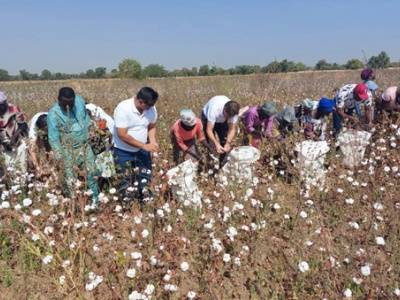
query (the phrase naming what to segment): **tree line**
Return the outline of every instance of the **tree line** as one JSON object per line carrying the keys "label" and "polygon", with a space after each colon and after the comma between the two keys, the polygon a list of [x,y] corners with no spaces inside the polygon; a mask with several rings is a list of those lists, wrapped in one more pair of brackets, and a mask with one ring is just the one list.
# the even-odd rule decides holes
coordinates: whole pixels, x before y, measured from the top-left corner
{"label": "tree line", "polygon": [[0,81],[33,80],[56,80],[76,78],[92,79],[109,78],[136,78],[159,77],[176,77],[199,76],[234,75],[244,75],[262,73],[277,73],[296,72],[310,70],[352,70],[361,69],[367,66],[376,69],[395,67],[399,67],[399,63],[391,62],[389,57],[386,52],[382,51],[379,55],[370,57],[369,59],[364,58],[364,62],[358,59],[349,59],[346,64],[342,65],[335,63],[330,63],[323,59],[319,60],[314,67],[307,66],[300,62],[298,63],[285,59],[281,61],[274,60],[267,65],[262,67],[258,65],[239,65],[232,68],[226,69],[216,66],[203,65],[198,68],[197,67],[177,69],[172,71],[165,70],[165,67],[159,64],[150,64],[143,68],[140,62],[135,59],[125,58],[119,64],[117,69],[112,69],[109,73],[105,67],[100,67],[82,72],[78,74],[54,73],[49,70],[45,69],[39,74],[29,72],[25,70],[20,70],[18,75],[10,75],[7,70],[0,69]]}

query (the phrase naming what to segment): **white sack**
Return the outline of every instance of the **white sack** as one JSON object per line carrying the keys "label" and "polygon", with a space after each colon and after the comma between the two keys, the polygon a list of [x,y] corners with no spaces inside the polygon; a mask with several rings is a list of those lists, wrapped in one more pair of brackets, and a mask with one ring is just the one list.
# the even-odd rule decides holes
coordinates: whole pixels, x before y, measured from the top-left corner
{"label": "white sack", "polygon": [[201,200],[202,192],[198,188],[197,184],[195,181],[197,174],[197,164],[190,159],[188,159],[176,167],[168,171],[166,175],[168,176],[168,184],[171,188],[173,194],[177,196],[178,200],[188,206],[193,206],[197,208],[202,208]]}
{"label": "white sack", "polygon": [[371,133],[365,131],[349,130],[338,135],[337,141],[338,145],[339,145],[343,161],[348,167],[352,168],[359,165],[363,158],[365,153],[365,148],[369,143],[371,137]]}
{"label": "white sack", "polygon": [[326,154],[330,149],[326,141],[318,141],[306,140],[301,143],[296,145],[295,150],[299,153],[298,156],[301,180],[305,180],[306,184],[310,184],[316,186],[321,186],[325,185],[325,175],[326,171],[324,167],[324,163]]}
{"label": "white sack", "polygon": [[254,168],[253,163],[260,159],[260,152],[257,148],[250,146],[241,146],[233,149],[229,154],[227,159],[227,163],[223,166],[222,171],[222,175],[230,175],[230,177],[236,180],[240,183],[244,181],[252,181],[252,179]]}

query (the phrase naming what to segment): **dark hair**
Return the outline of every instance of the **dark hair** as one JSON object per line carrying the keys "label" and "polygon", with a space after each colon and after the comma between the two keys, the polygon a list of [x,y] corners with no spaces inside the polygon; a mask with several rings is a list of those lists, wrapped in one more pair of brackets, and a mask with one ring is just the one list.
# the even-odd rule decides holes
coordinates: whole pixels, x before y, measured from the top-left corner
{"label": "dark hair", "polygon": [[68,99],[73,98],[75,97],[75,93],[73,89],[69,87],[64,87],[59,90],[58,100],[59,98],[59,101],[61,97],[67,98]]}
{"label": "dark hair", "polygon": [[144,103],[150,105],[154,105],[155,103],[158,99],[158,93],[151,88],[149,87],[144,87],[137,93],[136,98],[139,99],[143,100]]}
{"label": "dark hair", "polygon": [[39,128],[41,131],[46,125],[47,127],[47,114],[43,114],[39,116],[35,124],[36,124],[37,128]]}
{"label": "dark hair", "polygon": [[235,101],[229,101],[224,105],[224,109],[227,114],[231,117],[232,117],[238,114],[239,112],[240,107],[238,103]]}

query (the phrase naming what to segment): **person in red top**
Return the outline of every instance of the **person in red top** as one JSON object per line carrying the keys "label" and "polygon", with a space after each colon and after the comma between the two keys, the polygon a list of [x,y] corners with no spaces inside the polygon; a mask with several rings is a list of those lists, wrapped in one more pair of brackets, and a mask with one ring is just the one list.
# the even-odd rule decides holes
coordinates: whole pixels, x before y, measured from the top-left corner
{"label": "person in red top", "polygon": [[[7,101],[7,96],[4,92],[0,91],[0,144],[1,144],[6,165],[18,165],[18,166],[22,172],[26,172],[26,155],[23,155],[14,150],[21,145],[21,151],[26,152],[26,144],[20,144],[23,142],[21,138],[27,135],[28,131],[28,127],[23,113],[17,105],[9,104]],[[0,175],[2,176],[4,172],[0,171]]]}
{"label": "person in red top", "polygon": [[171,135],[171,140],[173,147],[173,157],[175,163],[179,163],[180,159],[180,153],[182,150],[184,161],[192,157],[200,162],[201,158],[198,152],[197,146],[195,141],[197,136],[197,140],[212,153],[216,151],[208,144],[205,138],[203,131],[203,126],[201,120],[197,118],[193,111],[189,109],[183,109],[180,113],[180,119],[176,121],[172,128]]}

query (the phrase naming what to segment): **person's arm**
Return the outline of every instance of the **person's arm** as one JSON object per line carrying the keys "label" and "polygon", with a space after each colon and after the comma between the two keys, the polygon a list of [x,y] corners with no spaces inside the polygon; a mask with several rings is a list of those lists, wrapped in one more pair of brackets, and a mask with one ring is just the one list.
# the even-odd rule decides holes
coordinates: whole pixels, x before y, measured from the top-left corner
{"label": "person's arm", "polygon": [[253,133],[255,131],[254,124],[254,114],[253,116],[250,110],[244,117],[242,120],[244,123],[245,124],[247,133]]}
{"label": "person's arm", "polygon": [[231,148],[231,143],[234,137],[235,133],[236,123],[229,123],[229,125],[227,139],[226,143],[223,149],[226,153],[231,151],[232,147]]}
{"label": "person's arm", "polygon": [[350,120],[351,121],[355,123],[355,124],[359,124],[360,122],[358,118],[348,115],[344,112],[344,107],[337,107],[336,109],[337,113],[341,118]]}
{"label": "person's arm", "polygon": [[372,110],[371,106],[366,106],[365,109],[366,111],[365,112],[366,118],[368,122],[367,126],[368,130],[371,130],[373,126],[372,119]]}
{"label": "person's arm", "polygon": [[211,153],[215,155],[216,153],[215,149],[212,147],[211,146],[207,141],[208,140],[204,139],[199,142]]}
{"label": "person's arm", "polygon": [[264,125],[265,129],[264,131],[265,133],[265,137],[271,138],[272,136],[272,131],[274,119],[274,116],[270,116],[264,121]]}
{"label": "person's arm", "polygon": [[61,158],[60,133],[58,127],[58,125],[55,119],[55,115],[54,117],[49,113],[47,120],[48,132],[48,137],[51,148],[54,151],[54,155],[56,160],[60,160]]}
{"label": "person's arm", "polygon": [[30,145],[28,149],[29,154],[32,162],[35,168],[35,172],[37,176],[40,176],[42,172],[42,170],[39,165],[36,153],[36,141],[31,139],[30,140]]}
{"label": "person's arm", "polygon": [[119,139],[131,146],[150,152],[154,152],[158,151],[158,146],[155,142],[155,135],[156,133],[155,124],[150,124],[149,127],[149,143],[141,143],[143,142],[137,140],[130,135],[128,133],[128,128],[116,128],[117,136],[118,134]]}
{"label": "person's arm", "polygon": [[214,127],[214,123],[207,122],[206,131],[206,133],[208,137],[214,145],[217,152],[218,153],[224,153],[224,149],[223,148],[217,140],[213,132]]}

